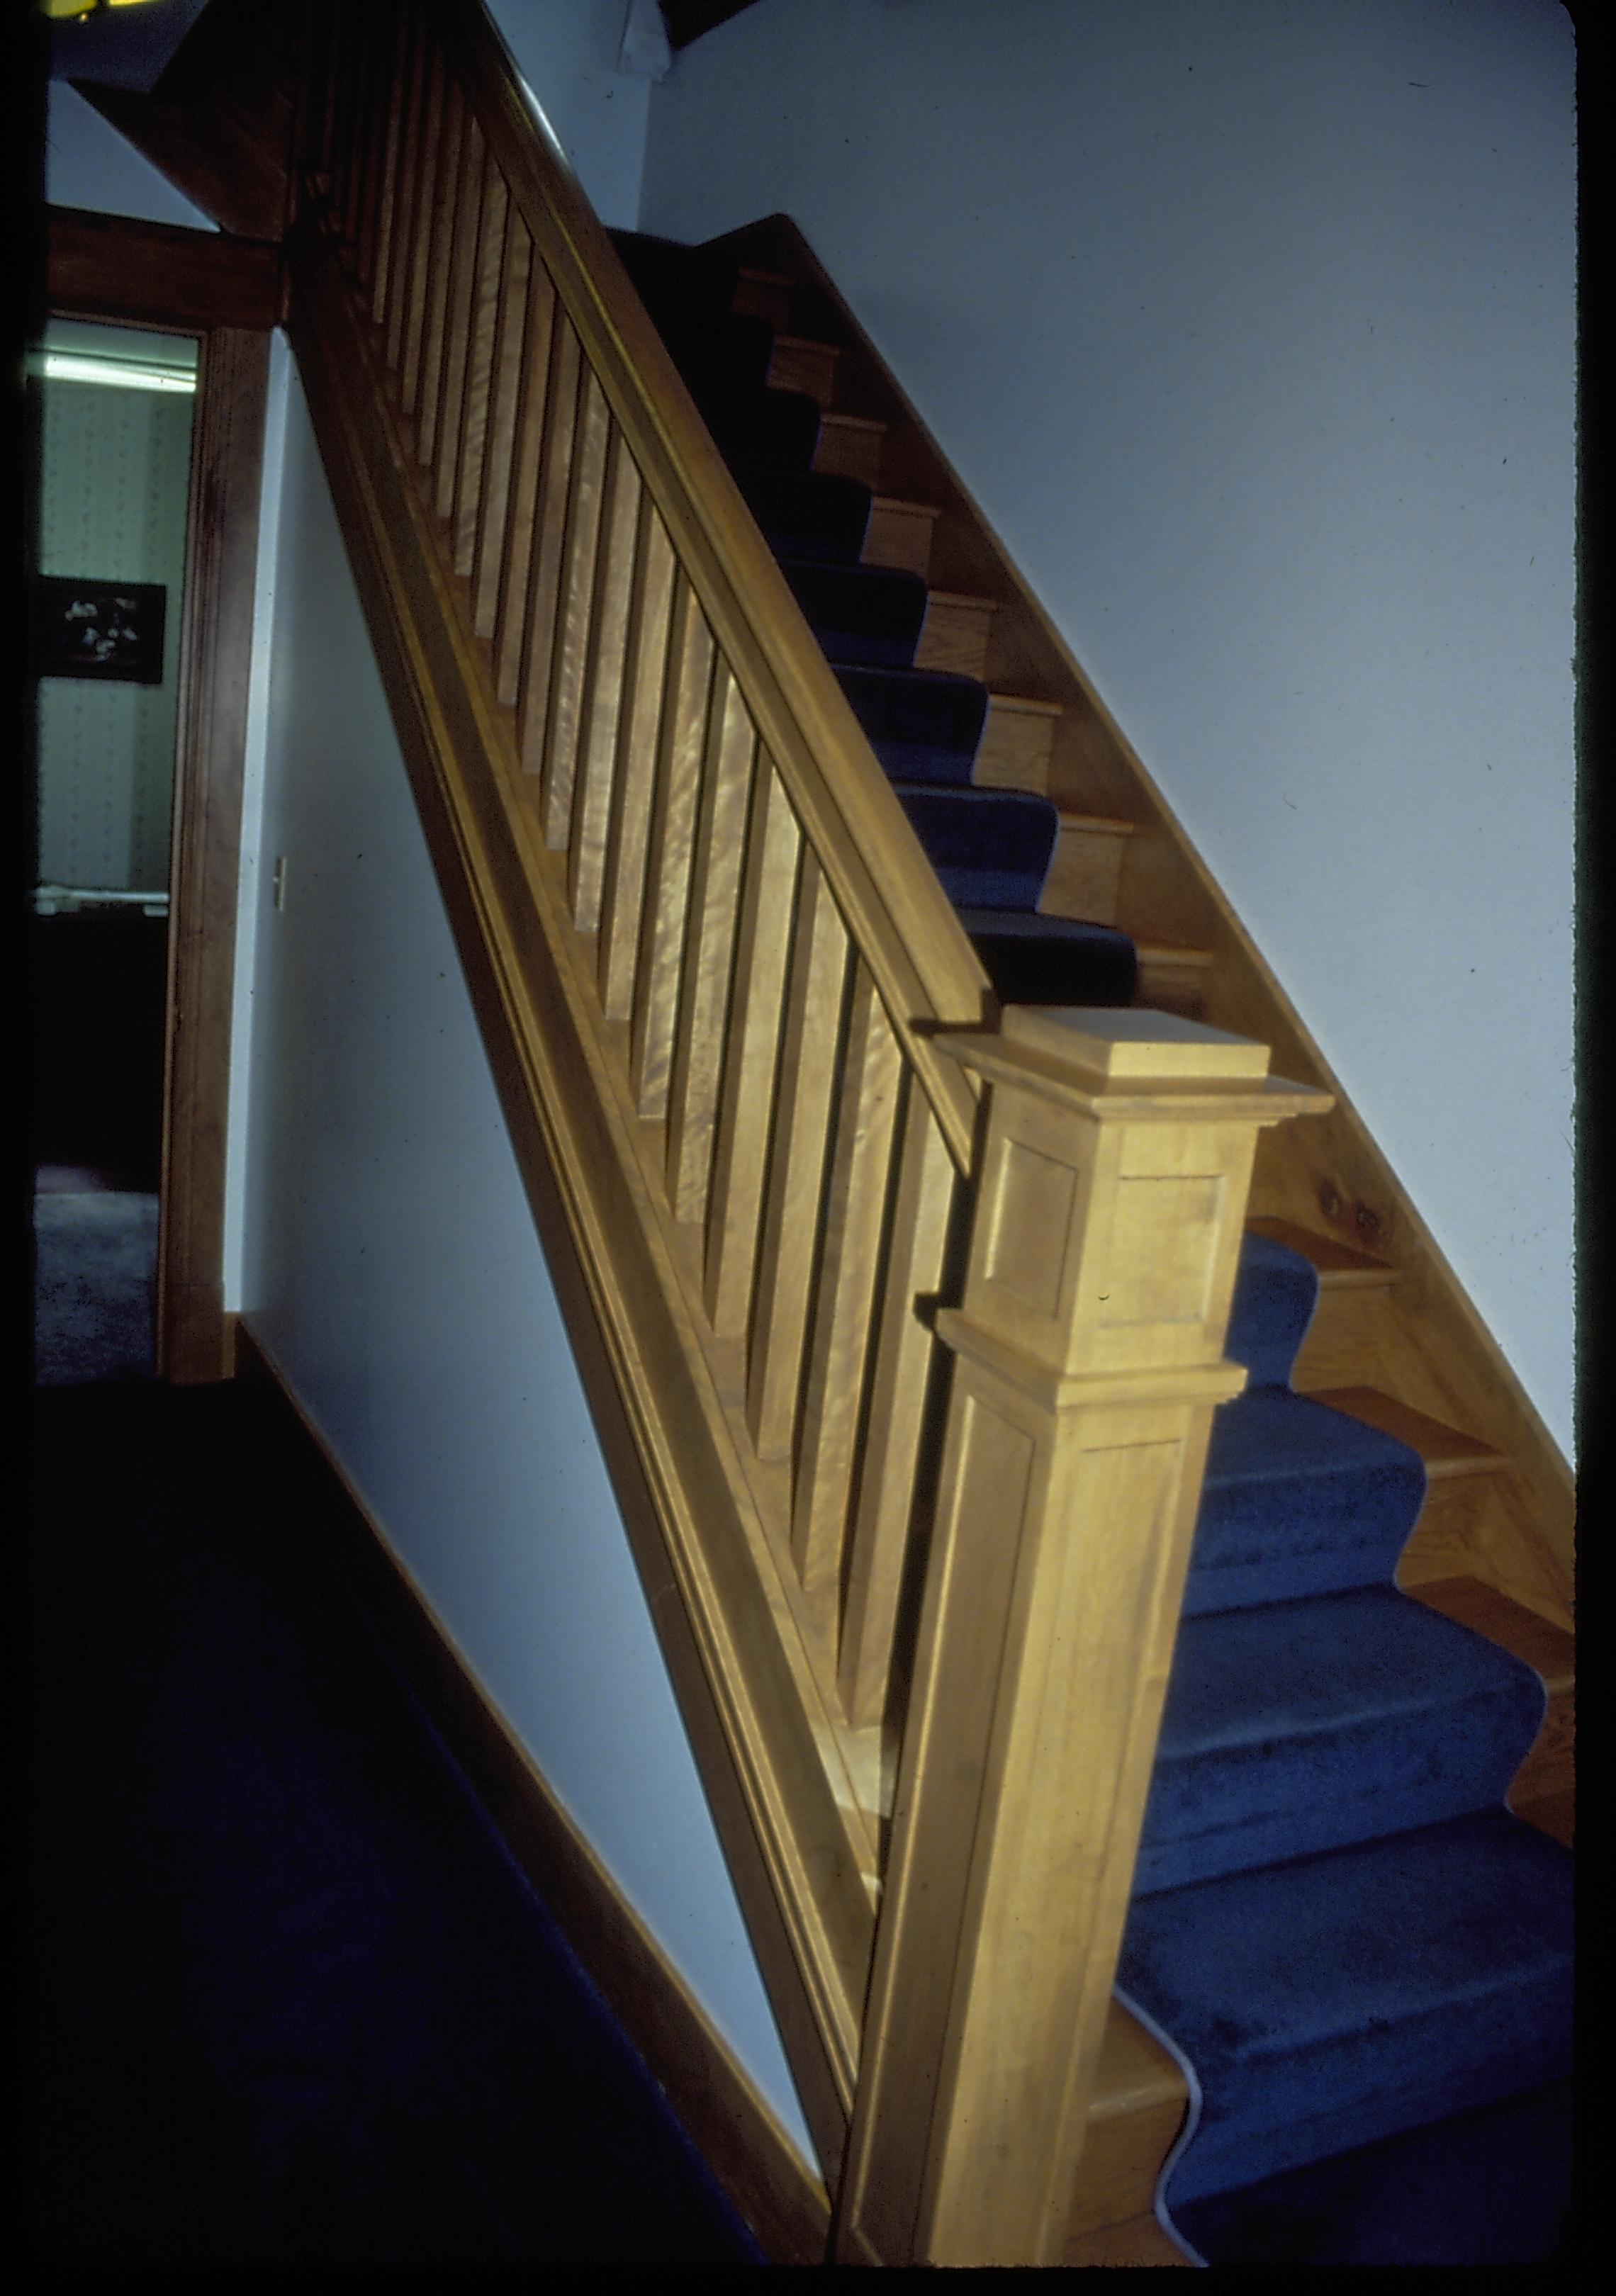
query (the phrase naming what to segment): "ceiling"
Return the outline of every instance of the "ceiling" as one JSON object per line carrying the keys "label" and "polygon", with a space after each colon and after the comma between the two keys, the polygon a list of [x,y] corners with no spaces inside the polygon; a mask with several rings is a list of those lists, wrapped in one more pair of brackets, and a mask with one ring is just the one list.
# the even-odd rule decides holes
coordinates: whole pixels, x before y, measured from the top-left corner
{"label": "ceiling", "polygon": [[677,52],[753,4],[751,0],[659,0],[670,45]]}
{"label": "ceiling", "polygon": [[207,0],[148,0],[148,4],[114,10],[81,21],[53,22],[50,27],[50,74],[54,78],[88,78],[103,84],[148,92],[205,4]]}

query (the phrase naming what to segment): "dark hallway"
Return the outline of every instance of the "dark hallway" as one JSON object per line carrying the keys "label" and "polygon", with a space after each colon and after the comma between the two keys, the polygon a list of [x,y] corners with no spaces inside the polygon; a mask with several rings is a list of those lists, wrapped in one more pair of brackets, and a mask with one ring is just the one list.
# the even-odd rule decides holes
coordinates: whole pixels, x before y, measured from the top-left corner
{"label": "dark hallway", "polygon": [[254,1383],[185,1390],[130,1380],[37,1390],[33,1430],[29,1958],[29,2213],[34,2258],[56,2267],[579,2263],[737,2265],[764,2261],[406,1689],[336,1566],[345,1503],[275,1390]]}

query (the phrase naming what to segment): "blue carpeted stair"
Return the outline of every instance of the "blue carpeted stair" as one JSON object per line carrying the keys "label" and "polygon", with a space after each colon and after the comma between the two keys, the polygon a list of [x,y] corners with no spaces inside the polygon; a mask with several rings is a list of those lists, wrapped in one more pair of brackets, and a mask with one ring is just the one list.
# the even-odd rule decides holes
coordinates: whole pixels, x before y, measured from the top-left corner
{"label": "blue carpeted stair", "polygon": [[[1218,1417],[1120,1967],[1119,1988],[1194,2069],[1201,2108],[1164,2184],[1162,2202],[1177,2231],[1210,2262],[1533,2262],[1553,2254],[1569,2205],[1570,2153],[1564,2093],[1571,2069],[1571,1860],[1566,1850],[1505,1811],[1502,1800],[1545,1712],[1541,1680],[1506,1652],[1398,1593],[1390,1580],[1423,1499],[1423,1463],[1394,1439],[1292,1393],[1287,1382],[1317,1293],[1314,1270],[1284,1247],[1254,1236],[1246,1242],[1227,1346],[1252,1382]],[[1484,2198],[1504,2162],[1532,2205],[1503,2215]],[[1468,2210],[1446,2187],[1456,2177],[1477,2195]]]}
{"label": "blue carpeted stair", "polygon": [[[1545,1711],[1539,1677],[1492,1644],[1396,1592],[1392,1574],[1425,1496],[1422,1460],[1395,1439],[1292,1391],[1291,1372],[1317,1300],[1317,1275],[1295,1251],[1253,1235],[1244,1247],[1227,1348],[1250,1371],[1249,1390],[1218,1414],[1120,1975],[1120,1990],[1192,2067],[1199,2108],[1163,2185],[1161,2205],[1180,2234],[1210,2263],[1525,2263],[1553,2255],[1569,2203],[1571,1857],[1505,1810],[1502,1799]],[[1136,953],[1120,933],[1037,914],[1059,823],[1046,799],[972,784],[989,697],[979,681],[914,668],[928,595],[918,574],[860,564],[873,496],[857,480],[812,472],[821,414],[810,397],[767,389],[772,330],[731,312],[735,271],[696,250],[630,234],[613,237],[1004,1002],[1124,1004],[1133,996]]]}
{"label": "blue carpeted stair", "polygon": [[637,234],[613,233],[614,242],[821,644],[1003,1002],[1127,1004],[1136,983],[1136,953],[1127,936],[1102,924],[1039,915],[1038,907],[1061,827],[1057,808],[1031,792],[972,788],[970,778],[988,708],[988,690],[974,679],[915,670],[914,659],[928,606],[927,584],[915,573],[861,564],[873,496],[860,480],[811,470],[819,434],[820,408],[807,394],[767,388],[775,332],[765,320],[731,311],[735,272],[696,250]]}

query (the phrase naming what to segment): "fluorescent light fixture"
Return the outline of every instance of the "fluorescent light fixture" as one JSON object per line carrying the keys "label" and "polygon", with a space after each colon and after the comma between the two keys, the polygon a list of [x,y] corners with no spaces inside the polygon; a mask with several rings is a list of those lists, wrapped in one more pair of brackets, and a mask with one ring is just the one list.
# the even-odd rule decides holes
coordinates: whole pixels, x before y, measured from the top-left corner
{"label": "fluorescent light fixture", "polygon": [[30,370],[51,380],[88,382],[119,388],[193,395],[196,388],[195,376],[172,368],[50,350],[29,359]]}
{"label": "fluorescent light fixture", "polygon": [[80,20],[102,12],[107,8],[142,4],[142,0],[37,0],[45,15],[57,20]]}

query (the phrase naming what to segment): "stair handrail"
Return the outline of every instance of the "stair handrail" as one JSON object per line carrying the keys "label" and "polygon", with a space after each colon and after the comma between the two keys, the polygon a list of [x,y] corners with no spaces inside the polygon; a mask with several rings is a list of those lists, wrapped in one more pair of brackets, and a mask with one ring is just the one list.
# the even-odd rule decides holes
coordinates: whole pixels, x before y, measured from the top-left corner
{"label": "stair handrail", "polygon": [[976,1090],[956,1064],[936,1057],[926,1032],[977,1022],[992,1005],[987,977],[802,612],[543,111],[527,89],[481,0],[431,0],[434,13],[522,218],[549,266],[562,300],[659,506],[677,529],[678,548],[722,651],[732,664],[816,851],[962,1169],[968,1161]]}
{"label": "stair handrail", "polygon": [[[611,245],[475,0],[348,0],[309,15],[289,251],[290,326],[390,697],[518,1149],[703,1775],[837,2210],[839,2253],[868,2261],[1058,2261],[1107,2008],[1213,1406],[1244,1383],[1221,1353],[1257,1134],[1329,1098],[1268,1078],[1267,1048],[1157,1013],[1008,1010],[995,1029],[980,966]],[[1070,1808],[1064,1767],[1074,1750],[1086,1785]]]}

